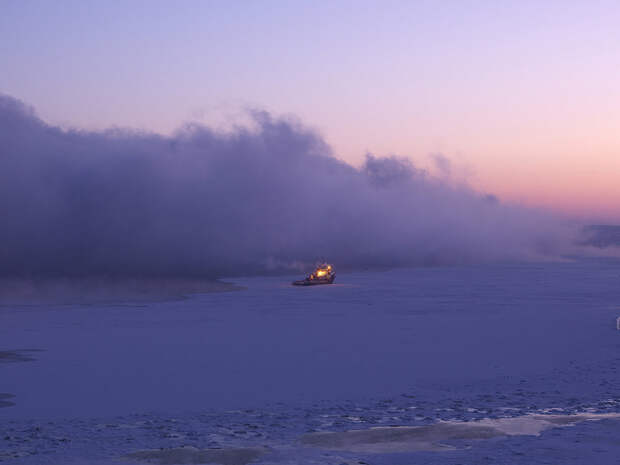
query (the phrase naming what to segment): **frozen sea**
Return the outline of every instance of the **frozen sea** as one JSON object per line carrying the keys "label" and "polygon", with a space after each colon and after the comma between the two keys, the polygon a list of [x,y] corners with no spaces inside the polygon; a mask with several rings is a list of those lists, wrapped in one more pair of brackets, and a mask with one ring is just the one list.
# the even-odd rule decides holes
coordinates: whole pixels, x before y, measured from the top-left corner
{"label": "frozen sea", "polygon": [[244,290],[189,295],[182,299],[143,303],[134,301],[86,305],[5,305],[0,308],[0,463],[35,464],[244,463],[407,464],[619,464],[620,460],[620,336],[615,319],[620,316],[620,259],[580,259],[554,262],[399,269],[338,274],[335,285],[302,288],[289,286],[294,276],[257,277],[231,280]]}

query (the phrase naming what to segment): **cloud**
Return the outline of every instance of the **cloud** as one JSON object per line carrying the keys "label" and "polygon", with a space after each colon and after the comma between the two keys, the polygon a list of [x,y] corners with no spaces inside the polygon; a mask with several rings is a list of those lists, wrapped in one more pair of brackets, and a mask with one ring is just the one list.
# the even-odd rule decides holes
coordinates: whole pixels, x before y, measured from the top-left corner
{"label": "cloud", "polygon": [[442,176],[449,177],[452,173],[452,164],[449,158],[444,155],[440,153],[432,153],[431,157],[437,169]]}
{"label": "cloud", "polygon": [[452,186],[414,166],[407,158],[367,156],[364,165],[358,169],[335,158],[322,138],[292,119],[278,119],[265,112],[252,112],[253,125],[221,133],[200,125],[186,125],[171,137],[124,129],[95,132],[58,129],[38,119],[34,111],[13,98],[0,95],[0,275],[111,275],[216,276],[244,275],[293,269],[323,256],[343,268],[374,266],[429,265],[524,259],[557,256],[571,241],[563,226],[543,212],[501,204],[468,188]]}

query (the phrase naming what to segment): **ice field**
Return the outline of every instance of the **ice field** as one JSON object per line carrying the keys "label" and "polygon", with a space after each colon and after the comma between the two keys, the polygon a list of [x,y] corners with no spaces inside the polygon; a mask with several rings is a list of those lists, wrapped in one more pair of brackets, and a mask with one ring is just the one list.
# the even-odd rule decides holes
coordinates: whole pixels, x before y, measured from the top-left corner
{"label": "ice field", "polygon": [[0,460],[10,464],[105,463],[306,463],[349,464],[586,463],[616,464],[620,453],[620,334],[615,325],[620,312],[620,261],[612,259],[581,259],[556,262],[462,266],[340,273],[334,285],[296,288],[289,285],[294,276],[259,277],[230,280],[245,290],[188,295],[182,299],[153,302],[118,302],[88,305],[5,305],[0,308],[0,445]]}

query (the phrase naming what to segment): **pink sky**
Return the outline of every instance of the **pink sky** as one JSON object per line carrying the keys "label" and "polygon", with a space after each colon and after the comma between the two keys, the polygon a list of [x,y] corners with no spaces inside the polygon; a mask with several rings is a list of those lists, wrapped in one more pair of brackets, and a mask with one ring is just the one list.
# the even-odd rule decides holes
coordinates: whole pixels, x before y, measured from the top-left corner
{"label": "pink sky", "polygon": [[421,166],[430,166],[429,153],[443,153],[478,190],[492,192],[505,199],[554,208],[596,220],[620,220],[620,5],[613,1],[577,2],[568,1],[322,2],[217,2],[184,1],[179,3],[138,1],[115,5],[104,2],[25,2],[5,1],[0,22],[0,58],[4,64],[0,79],[0,91],[32,104],[48,123],[95,129],[113,126],[127,126],[167,133],[189,120],[224,126],[240,119],[244,107],[261,107],[278,114],[293,114],[323,134],[337,156],[356,165],[367,152],[408,156]]}

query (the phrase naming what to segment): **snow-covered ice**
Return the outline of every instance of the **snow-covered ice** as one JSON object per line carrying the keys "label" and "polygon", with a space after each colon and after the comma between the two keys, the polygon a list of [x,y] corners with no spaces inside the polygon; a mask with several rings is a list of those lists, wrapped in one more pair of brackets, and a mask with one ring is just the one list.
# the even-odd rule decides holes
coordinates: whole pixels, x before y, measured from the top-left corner
{"label": "snow-covered ice", "polygon": [[[209,450],[260,450],[255,463],[334,463],[405,464],[417,457],[421,463],[473,463],[489,456],[492,463],[617,463],[620,406],[619,335],[614,326],[620,304],[620,260],[582,259],[575,261],[403,269],[378,272],[340,273],[335,285],[300,288],[290,287],[291,276],[234,279],[245,291],[190,295],[182,300],[107,304],[4,306],[0,310],[0,358],[0,459],[14,464],[63,463],[136,463],[139,451],[166,449],[168,456],[213,456]],[[430,448],[330,450],[303,440],[314,433],[340,433],[352,430],[382,431],[423,426],[436,432]],[[440,435],[450,428],[465,431],[484,428],[489,438]]]}

